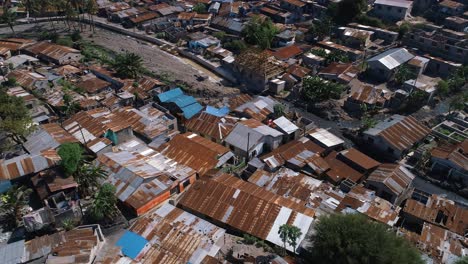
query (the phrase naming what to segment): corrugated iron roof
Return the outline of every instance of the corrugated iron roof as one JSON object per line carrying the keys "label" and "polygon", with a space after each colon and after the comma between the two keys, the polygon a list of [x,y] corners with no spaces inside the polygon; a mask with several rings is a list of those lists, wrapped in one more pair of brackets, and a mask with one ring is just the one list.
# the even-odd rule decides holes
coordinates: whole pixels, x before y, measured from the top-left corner
{"label": "corrugated iron roof", "polygon": [[467,250],[466,245],[466,240],[464,237],[443,228],[436,225],[430,224],[425,222],[423,226],[421,234],[418,239],[417,244],[419,249],[425,252],[438,261],[438,263],[443,263],[451,259],[455,258],[462,257],[465,251]]}
{"label": "corrugated iron roof", "polygon": [[237,112],[244,113],[253,118],[259,121],[263,121],[270,115],[274,112],[274,106],[279,103],[271,97],[258,96],[254,99],[236,107],[235,110]]}
{"label": "corrugated iron roof", "polygon": [[45,263],[51,264],[60,263],[88,263],[92,261],[96,255],[97,251],[102,245],[103,241],[98,232],[100,233],[100,229],[98,225],[94,226],[82,226],[66,232],[60,232],[35,238],[24,243],[24,253],[22,257],[22,262],[28,262],[45,256]]}
{"label": "corrugated iron roof", "polygon": [[280,117],[272,121],[274,122],[273,123],[279,128],[286,133],[289,134],[296,132],[299,128],[293,123],[288,119],[283,116]]}
{"label": "corrugated iron roof", "polygon": [[461,143],[455,145],[445,146],[441,145],[431,150],[431,156],[435,158],[446,160],[450,162],[455,166],[463,170],[468,171],[468,154],[467,150],[463,149],[463,144],[467,145],[468,139],[465,139],[465,141]]}
{"label": "corrugated iron roof", "polygon": [[29,153],[37,154],[44,150],[49,149],[55,149],[64,143],[71,143],[79,141],[75,138],[56,123],[42,124],[40,128],[27,138],[27,140],[24,144],[24,146]]}
{"label": "corrugated iron roof", "polygon": [[380,163],[354,148],[349,148],[351,149],[347,149],[340,152],[339,155],[341,155],[350,161],[354,163],[360,167],[366,170],[369,170],[374,168],[380,165]]}
{"label": "corrugated iron roof", "polygon": [[136,233],[148,240],[151,247],[145,249],[139,254],[135,260],[144,263],[201,263],[206,256],[214,257],[222,246],[225,230],[167,203],[143,218],[138,219],[130,229],[131,231]]}
{"label": "corrugated iron roof", "polygon": [[362,178],[365,175],[355,170],[351,167],[337,158],[338,152],[333,151],[324,158],[330,168],[326,173],[326,174],[332,182],[337,183],[341,182],[343,180],[348,179],[354,182],[354,183],[358,183]]}
{"label": "corrugated iron roof", "polygon": [[258,170],[249,177],[248,181],[276,194],[291,199],[304,206],[309,207],[311,197],[311,193],[315,191],[322,183],[322,181],[313,178],[300,173],[298,173],[286,168],[283,168],[278,171],[272,173],[262,170]]}
{"label": "corrugated iron roof", "polygon": [[218,167],[218,163],[221,157],[229,153],[229,149],[219,144],[215,143],[210,140],[192,133],[186,133],[184,134],[179,134],[175,136],[168,142],[160,146],[157,150],[167,157],[174,160],[179,163],[187,166],[195,170],[201,175],[205,174],[206,171]]}
{"label": "corrugated iron roof", "polygon": [[60,160],[60,158],[57,154],[55,150],[51,149],[49,150],[45,150],[40,153],[35,154],[31,155],[27,154],[15,157],[11,159],[5,160],[0,160],[0,180],[11,180],[19,177],[24,176],[44,170],[57,164]]}
{"label": "corrugated iron roof", "polygon": [[105,89],[111,86],[111,83],[105,81],[98,78],[91,74],[90,75],[83,77],[81,81],[76,84],[76,86],[83,89],[89,93],[92,94],[99,92],[103,89]]}
{"label": "corrugated iron roof", "polygon": [[[238,123],[236,125],[229,135],[226,137],[225,141],[229,144],[245,151],[249,150],[255,147],[260,141],[265,140],[265,137],[281,137],[282,133],[264,124],[257,120],[253,119],[249,119]],[[249,141],[249,145],[247,148],[247,141]]]}
{"label": "corrugated iron roof", "polygon": [[399,195],[405,191],[411,183],[415,177],[410,171],[403,166],[398,164],[392,164],[386,163],[388,164],[383,164],[379,166],[376,170],[371,173],[367,180],[367,181],[378,182],[382,183],[390,189],[394,194]]}
{"label": "corrugated iron roof", "polygon": [[291,163],[295,167],[304,168],[302,167],[309,166],[319,175],[330,168],[320,155],[324,152],[324,149],[317,145],[307,138],[303,137],[298,140],[291,141],[281,146],[269,153],[261,157],[262,161],[266,163],[271,169],[277,168],[286,164],[287,163]]}
{"label": "corrugated iron roof", "polygon": [[377,61],[381,63],[390,70],[394,69],[405,63],[413,58],[415,56],[410,53],[404,48],[393,48],[382,53],[367,60],[370,62]]}
{"label": "corrugated iron roof", "polygon": [[427,136],[431,131],[431,130],[422,124],[416,119],[414,117],[410,116],[393,115],[393,116],[379,123],[375,127],[363,132],[365,133],[374,136],[378,135],[391,146],[399,150],[403,151],[408,149],[421,140]]}
{"label": "corrugated iron roof", "polygon": [[135,151],[123,151],[101,154],[97,160],[97,164],[101,165],[109,174],[107,181],[116,186],[116,194],[117,198],[137,210],[181,182],[195,175],[195,171],[187,166],[179,164],[160,153],[146,147],[142,147]]}
{"label": "corrugated iron roof", "polygon": [[201,113],[190,119],[186,121],[185,125],[188,131],[194,132],[199,134],[203,136],[208,136],[217,140],[224,140],[229,133],[231,132],[238,120],[237,118],[229,116],[222,117],[218,117],[205,112],[201,112]]}
{"label": "corrugated iron roof", "polygon": [[468,209],[458,205],[453,201],[437,195],[432,195],[425,204],[413,199],[407,200],[403,210],[404,212],[424,221],[437,225],[439,225],[447,229],[460,235],[466,235],[466,231],[468,227]]}
{"label": "corrugated iron roof", "polygon": [[376,0],[374,4],[379,5],[393,6],[405,8],[409,8],[411,7],[413,2],[412,1],[402,0]]}
{"label": "corrugated iron roof", "polygon": [[[303,240],[312,222],[315,214],[314,211],[299,204],[290,199],[282,197],[250,183],[229,175],[224,174],[214,179],[196,181],[192,187],[184,194],[179,203],[184,208],[223,223],[233,228],[250,234],[280,246],[283,244],[278,235],[279,226],[288,223],[296,226],[300,228],[302,232],[302,236],[298,239],[298,245]],[[288,250],[293,250],[289,246]]]}
{"label": "corrugated iron roof", "polygon": [[71,53],[75,53],[80,54],[80,51],[69,47],[55,44],[44,41],[43,42],[39,42],[30,46],[26,48],[26,50],[36,55],[41,55],[49,57],[56,60],[59,60],[65,56],[67,56]]}

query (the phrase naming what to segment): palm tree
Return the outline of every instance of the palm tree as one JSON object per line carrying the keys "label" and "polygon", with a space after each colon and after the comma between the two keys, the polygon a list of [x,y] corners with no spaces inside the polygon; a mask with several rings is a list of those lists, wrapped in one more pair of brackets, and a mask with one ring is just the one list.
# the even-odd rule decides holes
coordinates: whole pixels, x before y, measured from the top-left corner
{"label": "palm tree", "polygon": [[288,244],[292,246],[294,251],[294,253],[296,253],[297,239],[302,235],[302,231],[297,227],[293,225],[289,227],[288,238]]}
{"label": "palm tree", "polygon": [[143,60],[138,54],[132,53],[127,52],[125,53],[117,55],[112,63],[112,65],[118,76],[125,78],[131,78],[135,79],[142,73],[143,69]]}
{"label": "palm tree", "polygon": [[94,200],[89,210],[90,216],[92,220],[96,221],[100,221],[106,218],[112,219],[114,217],[118,214],[118,210],[116,206],[117,200],[115,193],[116,190],[114,186],[108,183],[104,183],[96,195]]}
{"label": "palm tree", "polygon": [[99,180],[107,178],[107,173],[99,166],[95,166],[91,164],[86,164],[86,163],[79,167],[74,177],[76,181],[79,185],[78,189],[82,196],[88,196],[91,190],[99,186]]}
{"label": "palm tree", "polygon": [[281,225],[278,231],[278,233],[282,242],[283,242],[283,255],[286,255],[286,244],[288,241],[290,229],[290,226],[286,224],[282,224],[284,225]]}
{"label": "palm tree", "polygon": [[0,209],[2,214],[9,223],[14,228],[18,226],[22,219],[22,214],[21,209],[27,205],[29,201],[29,197],[32,192],[33,191],[25,186],[19,186],[15,185],[0,197],[1,201]]}
{"label": "palm tree", "polygon": [[14,36],[16,34],[14,30],[14,27],[16,20],[17,17],[16,12],[11,9],[5,8],[4,7],[4,11],[1,17],[1,21],[9,26]]}
{"label": "palm tree", "polygon": [[92,30],[94,34],[95,31],[94,16],[97,14],[98,8],[97,4],[95,0],[86,0],[86,13],[87,11],[91,24],[90,22],[90,27]]}

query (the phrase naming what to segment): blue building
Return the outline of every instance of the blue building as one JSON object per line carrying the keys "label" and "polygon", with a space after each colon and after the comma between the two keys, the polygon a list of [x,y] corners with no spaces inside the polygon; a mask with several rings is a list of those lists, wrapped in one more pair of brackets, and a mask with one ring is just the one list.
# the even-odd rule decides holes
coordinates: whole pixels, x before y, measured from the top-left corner
{"label": "blue building", "polygon": [[175,114],[182,115],[185,119],[189,119],[201,111],[203,108],[196,100],[194,97],[186,95],[184,93],[179,87],[157,95],[158,101],[165,107]]}

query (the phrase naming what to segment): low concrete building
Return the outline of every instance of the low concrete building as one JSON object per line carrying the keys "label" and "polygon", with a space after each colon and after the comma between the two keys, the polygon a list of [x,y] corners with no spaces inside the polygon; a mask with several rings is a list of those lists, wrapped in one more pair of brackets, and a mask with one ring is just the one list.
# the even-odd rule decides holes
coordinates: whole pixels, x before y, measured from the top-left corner
{"label": "low concrete building", "polygon": [[354,48],[359,49],[367,47],[370,45],[372,36],[374,32],[366,30],[347,27],[339,27],[338,30],[340,37],[343,41],[345,45]]}
{"label": "low concrete building", "polygon": [[238,122],[229,135],[227,136],[225,141],[232,151],[239,157],[244,157],[249,160],[259,155],[277,148],[281,143],[283,139],[283,134],[280,132],[254,119],[250,119],[244,121]]}
{"label": "low concrete building", "polygon": [[468,185],[468,139],[466,139],[461,143],[449,145],[442,145],[435,148],[431,150],[431,171],[437,178],[437,176],[443,179],[458,180],[463,182]]}
{"label": "low concrete building", "polygon": [[348,111],[357,113],[363,111],[362,106],[366,105],[367,109],[370,110],[387,107],[391,96],[390,92],[385,90],[367,85],[360,85],[356,87],[353,87],[350,94],[344,103],[344,108]]}
{"label": "low concrete building", "polygon": [[413,174],[406,168],[402,165],[396,164],[382,164],[373,172],[369,176],[366,181],[366,188],[370,189],[375,191],[377,196],[381,197],[390,202],[397,205],[402,202],[406,198],[408,198],[411,184],[416,176]]}
{"label": "low concrete building", "polygon": [[367,130],[363,133],[363,140],[365,143],[367,148],[377,153],[378,152],[380,157],[387,157],[388,159],[395,160],[401,159],[411,148],[421,141],[430,133],[430,129],[422,124],[412,116],[393,115],[379,123],[374,127]]}
{"label": "low concrete building", "polygon": [[39,59],[56,64],[61,65],[77,63],[81,60],[82,56],[80,51],[72,48],[43,41],[29,46],[24,49],[25,52],[31,55],[37,56]]}
{"label": "low concrete building", "polygon": [[359,68],[350,63],[338,63],[334,62],[319,71],[318,75],[324,79],[333,81],[344,84],[348,84],[357,77],[360,72]]}
{"label": "low concrete building", "polygon": [[442,15],[453,16],[462,15],[465,10],[465,4],[456,1],[448,0],[444,0],[438,3],[438,13]]}
{"label": "low concrete building", "polygon": [[407,46],[416,48],[433,56],[459,63],[468,63],[468,41],[466,38],[465,33],[442,28],[431,24],[427,24],[422,27],[418,27],[413,29],[404,36],[403,41]]}
{"label": "low concrete building", "polygon": [[403,48],[393,48],[382,53],[367,60],[368,64],[368,68],[366,72],[374,79],[381,81],[387,81],[392,79],[398,68],[404,64],[409,61],[414,57],[407,49]]}
{"label": "low concrete building", "polygon": [[390,21],[398,21],[407,19],[411,12],[412,6],[412,1],[402,0],[376,0],[372,10],[372,14],[379,18],[383,20]]}

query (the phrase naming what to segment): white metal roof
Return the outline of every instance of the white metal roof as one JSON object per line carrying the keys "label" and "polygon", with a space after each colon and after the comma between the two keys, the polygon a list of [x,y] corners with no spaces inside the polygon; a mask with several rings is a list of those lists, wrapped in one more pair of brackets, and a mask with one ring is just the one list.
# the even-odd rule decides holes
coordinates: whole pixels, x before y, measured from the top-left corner
{"label": "white metal roof", "polygon": [[275,124],[285,132],[288,134],[290,134],[298,130],[299,128],[293,123],[289,120],[283,116],[279,117],[279,118],[274,120],[273,123]]}
{"label": "white metal roof", "polygon": [[333,134],[327,130],[322,128],[318,128],[311,133],[309,135],[327,147],[333,147],[344,143],[344,141],[340,138]]}

